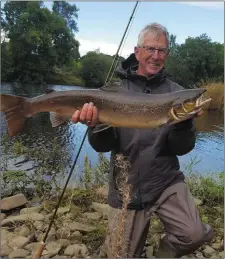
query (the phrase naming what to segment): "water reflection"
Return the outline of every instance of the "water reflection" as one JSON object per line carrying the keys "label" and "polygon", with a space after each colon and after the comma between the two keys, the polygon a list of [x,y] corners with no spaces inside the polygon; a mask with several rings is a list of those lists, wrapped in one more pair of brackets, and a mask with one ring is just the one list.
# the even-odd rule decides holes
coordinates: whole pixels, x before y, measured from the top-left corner
{"label": "water reflection", "polygon": [[[224,170],[224,114],[217,112],[205,112],[204,115],[196,119],[196,124],[198,133],[197,136],[197,142],[195,148],[188,154],[179,158],[181,165],[181,169],[184,170],[186,165],[190,163],[191,160],[201,160],[194,166],[194,171],[203,174],[210,172],[218,172]],[[75,125],[71,123],[59,127],[55,129],[52,128],[49,119],[49,113],[43,113],[34,116],[28,119],[24,128],[24,132],[20,134],[24,142],[28,146],[44,145],[48,146],[55,138],[59,139],[62,146],[66,148],[74,159],[87,126],[80,124]],[[2,91],[3,93],[27,96],[32,97],[43,94],[46,87],[51,88],[57,91],[72,90],[77,89],[81,87],[53,85],[42,86],[34,85],[6,84],[2,84]],[[86,139],[78,161],[78,165],[82,170],[84,159],[84,154],[88,155],[92,164],[95,164],[97,160],[97,153],[92,149],[87,140]],[[1,116],[1,132],[6,132],[6,127],[3,113]],[[105,155],[109,156],[109,152]]]}

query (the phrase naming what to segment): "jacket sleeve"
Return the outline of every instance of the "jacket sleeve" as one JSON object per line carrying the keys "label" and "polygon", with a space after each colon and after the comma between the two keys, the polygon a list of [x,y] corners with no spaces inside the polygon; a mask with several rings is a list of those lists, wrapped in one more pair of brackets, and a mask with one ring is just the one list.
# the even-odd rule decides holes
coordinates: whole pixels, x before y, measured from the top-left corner
{"label": "jacket sleeve", "polygon": [[184,121],[171,126],[171,128],[168,134],[168,145],[171,152],[175,155],[184,155],[191,151],[195,146],[196,138],[196,129],[193,118],[188,120]]}
{"label": "jacket sleeve", "polygon": [[94,128],[96,129],[100,126],[96,125],[97,126],[93,128],[89,128],[88,131],[88,140],[93,149],[97,152],[107,152],[111,151],[116,148],[117,142],[117,138],[116,129],[113,127],[108,128],[99,132],[94,133],[93,130]]}

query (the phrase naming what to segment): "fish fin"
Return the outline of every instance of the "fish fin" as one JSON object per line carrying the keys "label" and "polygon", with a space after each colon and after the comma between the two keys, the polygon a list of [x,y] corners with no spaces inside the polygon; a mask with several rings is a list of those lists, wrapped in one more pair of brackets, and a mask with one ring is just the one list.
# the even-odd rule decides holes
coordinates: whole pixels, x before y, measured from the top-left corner
{"label": "fish fin", "polygon": [[50,120],[53,128],[54,127],[58,127],[58,126],[63,124],[67,121],[68,121],[70,117],[68,116],[63,115],[55,112],[50,112]]}
{"label": "fish fin", "polygon": [[113,126],[106,124],[99,124],[94,128],[92,130],[93,133],[97,133],[105,130]]}
{"label": "fish fin", "polygon": [[112,83],[107,83],[98,89],[105,91],[117,91],[115,92],[122,91],[129,91],[120,84],[122,83],[116,82]]}
{"label": "fish fin", "polygon": [[11,137],[15,136],[22,131],[22,129],[27,117],[30,117],[29,112],[30,114],[30,109],[29,102],[25,102],[29,98],[18,96],[3,94],[1,94],[1,111],[5,113],[6,118],[8,135]]}

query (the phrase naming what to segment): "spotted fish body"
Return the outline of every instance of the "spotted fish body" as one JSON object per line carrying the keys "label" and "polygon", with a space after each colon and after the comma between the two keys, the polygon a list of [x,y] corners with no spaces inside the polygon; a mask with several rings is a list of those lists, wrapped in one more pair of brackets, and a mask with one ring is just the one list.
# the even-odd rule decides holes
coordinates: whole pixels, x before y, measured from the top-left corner
{"label": "spotted fish body", "polygon": [[[183,90],[166,94],[152,94],[136,93],[129,91],[125,91],[105,90],[101,89],[91,90],[87,90],[80,90],[53,92],[33,98],[27,98],[2,94],[1,97],[1,111],[5,112],[8,128],[9,135],[13,136],[22,130],[22,127],[26,117],[30,117],[39,112],[50,112],[55,114],[55,119],[58,117],[70,118],[75,110],[82,108],[85,103],[93,102],[99,112],[99,120],[101,123],[117,127],[140,128],[152,128],[171,122],[171,118],[170,113],[171,109],[180,107],[187,102],[196,103],[196,100],[207,90],[201,89]],[[193,112],[195,109],[194,104],[193,106]]]}

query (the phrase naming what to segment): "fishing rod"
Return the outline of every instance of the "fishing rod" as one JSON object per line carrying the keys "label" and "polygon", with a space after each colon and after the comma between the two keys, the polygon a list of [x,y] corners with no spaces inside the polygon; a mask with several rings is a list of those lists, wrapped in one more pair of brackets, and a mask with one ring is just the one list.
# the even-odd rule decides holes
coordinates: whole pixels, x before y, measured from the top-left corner
{"label": "fishing rod", "polygon": [[[85,140],[88,133],[89,126],[88,126],[83,137],[78,151],[72,166],[70,170],[69,174],[64,187],[60,196],[58,202],[56,206],[52,217],[49,224],[46,232],[44,236],[43,241],[40,242],[40,246],[37,248],[34,254],[33,258],[40,258],[44,249],[47,238],[53,224],[59,207],[70,179],[72,175],[74,168],[76,164],[82,148]],[[131,15],[124,33],[123,36],[119,45],[113,61],[104,84],[106,84],[108,80],[110,74],[114,65],[120,49],[123,41],[128,29],[131,22],[133,18],[133,16],[138,4],[141,1],[137,1],[135,5]]]}

